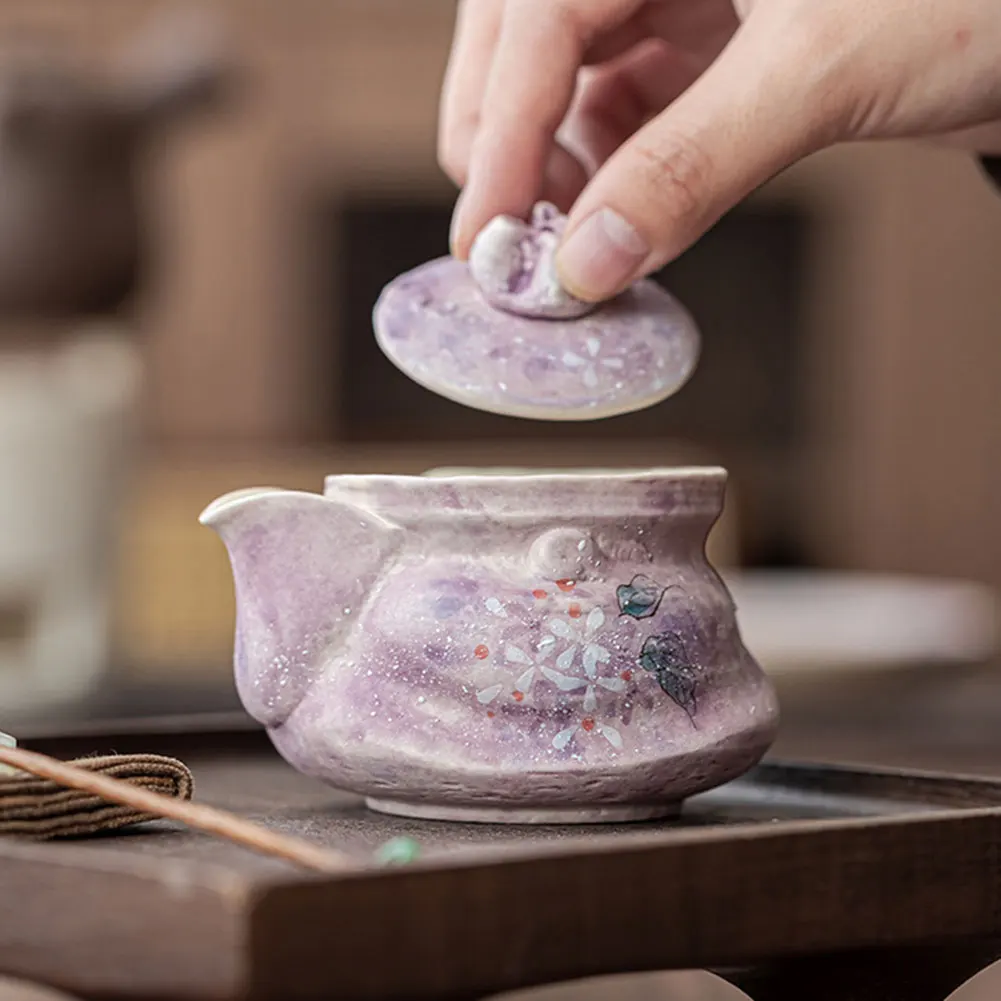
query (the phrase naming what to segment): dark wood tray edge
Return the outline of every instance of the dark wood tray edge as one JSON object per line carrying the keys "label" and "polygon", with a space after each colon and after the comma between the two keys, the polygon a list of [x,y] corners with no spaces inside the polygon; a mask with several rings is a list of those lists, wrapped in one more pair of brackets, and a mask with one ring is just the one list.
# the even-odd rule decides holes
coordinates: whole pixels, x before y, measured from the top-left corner
{"label": "dark wood tray edge", "polygon": [[[581,977],[659,969],[716,968],[843,950],[956,942],[1001,936],[1001,806],[969,805],[1001,797],[1001,782],[905,770],[768,763],[764,775],[818,774],[836,786],[863,776],[868,783],[959,789],[962,806],[916,814],[793,821],[735,827],[595,835],[557,847],[536,844],[513,850],[464,849],[460,855],[399,869],[366,869],[327,878],[292,870],[266,878],[203,862],[95,855],[71,846],[0,842],[0,885],[32,905],[16,922],[0,920],[0,970],[76,990],[110,995],[167,984],[176,998],[434,998],[433,985],[447,983],[473,997]],[[103,899],[100,915],[79,906],[87,894]]]}

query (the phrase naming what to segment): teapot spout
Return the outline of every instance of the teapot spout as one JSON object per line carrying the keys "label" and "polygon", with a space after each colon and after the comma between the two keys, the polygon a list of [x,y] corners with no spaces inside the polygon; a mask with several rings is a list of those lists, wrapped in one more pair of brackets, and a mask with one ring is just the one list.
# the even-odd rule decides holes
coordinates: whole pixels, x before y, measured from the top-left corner
{"label": "teapot spout", "polygon": [[199,520],[219,534],[227,550],[234,578],[237,615],[234,655],[237,689],[247,711],[264,726],[280,726],[297,707],[324,664],[346,641],[361,605],[402,541],[402,529],[361,507],[312,493],[268,488],[254,488],[228,493],[207,506]]}

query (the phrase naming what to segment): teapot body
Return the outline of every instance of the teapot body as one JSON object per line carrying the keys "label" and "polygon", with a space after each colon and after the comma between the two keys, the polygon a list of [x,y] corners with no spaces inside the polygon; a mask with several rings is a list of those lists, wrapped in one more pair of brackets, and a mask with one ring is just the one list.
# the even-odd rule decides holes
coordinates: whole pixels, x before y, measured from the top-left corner
{"label": "teapot body", "polygon": [[330,477],[324,495],[338,511],[357,510],[392,526],[399,543],[349,607],[339,608],[338,638],[317,654],[308,685],[293,709],[269,730],[277,748],[297,769],[365,797],[372,808],[412,816],[522,822],[623,820],[671,814],[685,798],[739,776],[758,761],[774,738],[779,712],[773,687],[741,642],[731,597],[704,555],[705,537],[721,511],[726,472],[710,468],[636,473],[425,477]]}

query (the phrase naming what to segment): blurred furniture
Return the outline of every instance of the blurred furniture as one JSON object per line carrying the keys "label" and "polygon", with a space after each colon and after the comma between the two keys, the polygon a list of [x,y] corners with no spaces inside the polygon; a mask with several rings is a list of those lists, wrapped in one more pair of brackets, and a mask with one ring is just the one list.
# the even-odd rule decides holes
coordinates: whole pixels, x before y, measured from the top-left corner
{"label": "blurred furniture", "polygon": [[[1001,290],[993,274],[1001,243],[1001,203],[963,154],[882,144],[821,154],[770,184],[667,274],[699,299],[718,356],[660,418],[673,437],[698,435],[744,484],[748,551],[753,557],[951,575],[1001,582],[1001,534],[994,529],[1001,484],[1001,433],[993,412],[1001,367]],[[155,345],[153,415],[158,438],[182,449],[243,445],[271,449],[307,442],[334,449],[379,427],[378,409],[352,416],[347,400],[365,357],[350,347],[370,337],[363,317],[368,286],[350,260],[381,245],[394,260],[434,245],[453,192],[434,164],[437,99],[454,17],[454,0],[207,1],[227,19],[254,80],[252,99],[224,128],[173,152],[151,177],[172,246],[183,246],[146,306]],[[153,0],[11,0],[0,12],[0,34],[47,27],[104,52],[157,6]],[[597,462],[616,454],[626,433],[657,437],[655,426],[642,423],[587,429]],[[736,290],[744,322],[718,311],[703,289]],[[714,397],[720,410],[749,418],[743,437],[709,411]],[[475,434],[520,438],[527,429],[489,425]],[[782,398],[782,410],[770,409],[768,389]],[[786,271],[796,283],[790,290],[778,282]],[[396,244],[420,230],[409,250]],[[382,433],[409,434],[399,422]],[[779,261],[779,275],[761,269]],[[551,455],[566,444],[557,434]]]}
{"label": "blurred furniture", "polygon": [[737,608],[744,641],[771,674],[796,679],[830,675],[849,677],[855,672],[911,672],[922,666],[943,668],[988,662],[998,654],[998,596],[991,588],[969,582],[927,577],[854,572],[766,570],[732,571],[724,575]]}
{"label": "blurred furniture", "polygon": [[[250,82],[246,100],[222,123],[186,125],[188,141],[160,151],[143,178],[161,226],[164,268],[139,305],[151,347],[149,414],[156,449],[130,508],[119,620],[123,646],[175,670],[198,672],[220,653],[231,615],[218,555],[188,527],[219,486],[239,486],[288,467],[271,459],[307,449],[325,457],[314,469],[411,469],[512,455],[545,466],[574,453],[587,465],[660,461],[679,440],[731,468],[740,505],[740,563],[796,563],[953,576],[1001,584],[1001,427],[994,412],[1001,373],[1001,288],[993,272],[1001,250],[1001,202],[965,155],[893,144],[829,151],[768,184],[663,276],[697,304],[707,335],[706,363],[686,392],[636,420],[564,430],[494,422],[448,408],[428,394],[403,397],[413,419],[400,418],[395,398],[405,391],[378,365],[366,316],[380,275],[413,258],[442,251],[452,190],[434,163],[437,98],[451,33],[455,0],[259,0],[205,0],[205,7],[222,16]],[[0,40],[16,45],[44,31],[95,57],[105,57],[167,3],[155,0],[11,0],[0,8]],[[316,475],[306,472],[288,485],[317,486]],[[195,473],[198,467],[234,470],[232,477]]]}
{"label": "blurred furniture", "polygon": [[[999,782],[768,764],[735,783],[690,800],[678,821],[648,825],[536,828],[420,822],[369,814],[357,801],[285,766],[260,730],[233,729],[189,719],[164,728],[136,727],[27,742],[61,758],[108,746],[183,756],[195,774],[199,797],[291,835],[321,840],[360,863],[357,872],[310,873],[196,832],[170,829],[65,845],[0,842],[0,872],[8,892],[0,907],[19,920],[0,920],[0,968],[94,997],[314,999],[486,998],[498,990],[624,971],[692,966],[712,968],[762,1001],[937,1001],[1001,954],[1001,916],[996,908],[1001,795]],[[404,871],[372,871],[373,853],[399,835],[418,840],[420,862]],[[97,892],[105,904],[97,921],[86,902]]]}
{"label": "blurred furniture", "polygon": [[113,657],[112,607],[117,587],[117,530],[134,453],[135,419],[141,388],[141,358],[131,331],[97,329],[68,331],[68,344],[0,352],[0,704],[6,712],[63,703],[85,696],[101,683]]}
{"label": "blurred furniture", "polygon": [[150,235],[135,184],[137,165],[170,121],[215,96],[223,74],[200,25],[185,21],[179,38],[176,22],[157,24],[113,66],[94,67],[44,43],[34,53],[6,38],[0,63],[0,704],[6,711],[64,703],[88,695],[110,664],[110,604],[117,522],[130,464],[141,385],[142,357],[128,308],[142,284]]}

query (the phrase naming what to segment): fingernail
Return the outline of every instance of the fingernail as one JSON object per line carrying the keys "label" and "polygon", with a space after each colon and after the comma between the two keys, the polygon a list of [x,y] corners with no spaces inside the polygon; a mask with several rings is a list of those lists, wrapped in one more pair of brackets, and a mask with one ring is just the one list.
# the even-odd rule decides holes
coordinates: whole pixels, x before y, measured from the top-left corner
{"label": "fingernail", "polygon": [[463,199],[465,192],[464,188],[459,194],[454,205],[453,210],[450,227],[449,238],[449,244],[451,253],[460,259],[462,259],[457,250],[458,239],[460,234],[461,218]]}
{"label": "fingernail", "polygon": [[575,229],[557,253],[556,264],[560,280],[571,294],[587,301],[600,301],[618,292],[635,274],[650,253],[649,246],[633,225],[612,209],[605,207],[594,213]]}

